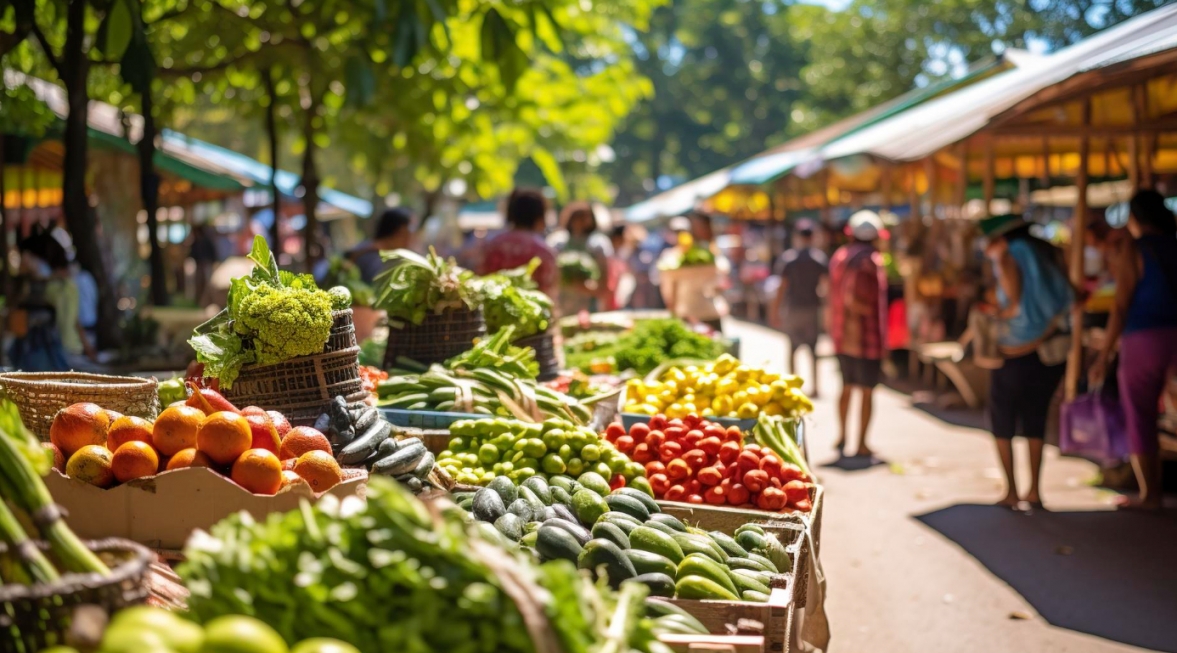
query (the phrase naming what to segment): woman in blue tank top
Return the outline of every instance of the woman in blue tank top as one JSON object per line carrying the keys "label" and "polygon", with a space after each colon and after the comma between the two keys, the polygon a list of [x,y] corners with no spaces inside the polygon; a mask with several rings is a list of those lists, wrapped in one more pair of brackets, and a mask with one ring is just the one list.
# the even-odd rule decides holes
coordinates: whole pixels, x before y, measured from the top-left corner
{"label": "woman in blue tank top", "polygon": [[1150,510],[1161,509],[1161,462],[1158,452],[1158,403],[1170,375],[1177,373],[1177,220],[1156,191],[1141,190],[1131,199],[1128,229],[1132,236],[1115,258],[1113,268],[1116,287],[1114,307],[1110,316],[1104,347],[1089,373],[1091,384],[1099,384],[1104,378],[1108,361],[1119,343],[1120,362],[1118,373],[1120,397],[1125,413],[1132,461],[1140,489],[1139,500],[1123,502],[1123,507]]}

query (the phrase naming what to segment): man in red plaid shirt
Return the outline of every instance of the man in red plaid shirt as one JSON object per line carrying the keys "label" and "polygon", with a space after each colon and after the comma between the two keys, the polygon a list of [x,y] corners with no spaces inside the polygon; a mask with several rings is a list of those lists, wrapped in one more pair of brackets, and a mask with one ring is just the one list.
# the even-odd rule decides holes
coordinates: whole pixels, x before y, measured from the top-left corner
{"label": "man in red plaid shirt", "polygon": [[867,433],[873,406],[873,388],[879,381],[886,340],[886,276],[882,256],[873,243],[882,235],[882,223],[878,215],[870,211],[860,211],[851,217],[847,228],[854,241],[837,250],[830,261],[829,329],[840,366],[843,385],[839,403],[840,435],[836,445],[840,453],[845,446],[848,416],[852,397],[856,388],[861,396],[860,438],[856,456],[869,457],[872,453],[867,444]]}

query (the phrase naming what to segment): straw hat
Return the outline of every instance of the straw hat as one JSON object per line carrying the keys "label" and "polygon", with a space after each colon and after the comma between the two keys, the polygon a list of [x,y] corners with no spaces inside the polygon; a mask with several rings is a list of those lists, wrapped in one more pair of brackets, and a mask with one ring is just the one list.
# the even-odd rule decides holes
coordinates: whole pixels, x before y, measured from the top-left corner
{"label": "straw hat", "polygon": [[877,240],[882,232],[884,227],[882,220],[875,212],[867,210],[861,210],[852,215],[848,223],[848,230],[853,238],[859,241],[868,242]]}

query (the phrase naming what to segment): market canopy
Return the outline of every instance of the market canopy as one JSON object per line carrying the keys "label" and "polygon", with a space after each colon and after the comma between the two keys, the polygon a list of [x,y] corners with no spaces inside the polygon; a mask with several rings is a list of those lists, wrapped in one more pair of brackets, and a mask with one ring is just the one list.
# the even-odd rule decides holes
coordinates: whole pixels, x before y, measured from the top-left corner
{"label": "market canopy", "polygon": [[710,197],[730,184],[731,168],[724,168],[694,180],[682,184],[629,207],[625,212],[625,219],[629,222],[646,222],[654,219],[681,215],[696,207],[697,201]]}

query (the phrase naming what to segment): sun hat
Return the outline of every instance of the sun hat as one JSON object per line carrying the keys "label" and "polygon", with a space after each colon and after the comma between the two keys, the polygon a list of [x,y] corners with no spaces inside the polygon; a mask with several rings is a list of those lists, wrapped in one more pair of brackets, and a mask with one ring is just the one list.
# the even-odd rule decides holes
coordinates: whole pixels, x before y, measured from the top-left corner
{"label": "sun hat", "polygon": [[883,224],[881,219],[875,212],[868,210],[861,210],[852,215],[848,223],[848,231],[853,238],[859,241],[870,242],[878,239],[883,229]]}
{"label": "sun hat", "polygon": [[682,216],[678,216],[671,219],[668,224],[668,228],[672,231],[676,232],[687,231],[691,231],[691,224],[689,218]]}
{"label": "sun hat", "polygon": [[989,216],[980,220],[978,224],[980,230],[984,238],[993,239],[1004,235],[1027,224],[1021,217],[1011,214],[1003,214],[1001,215]]}

